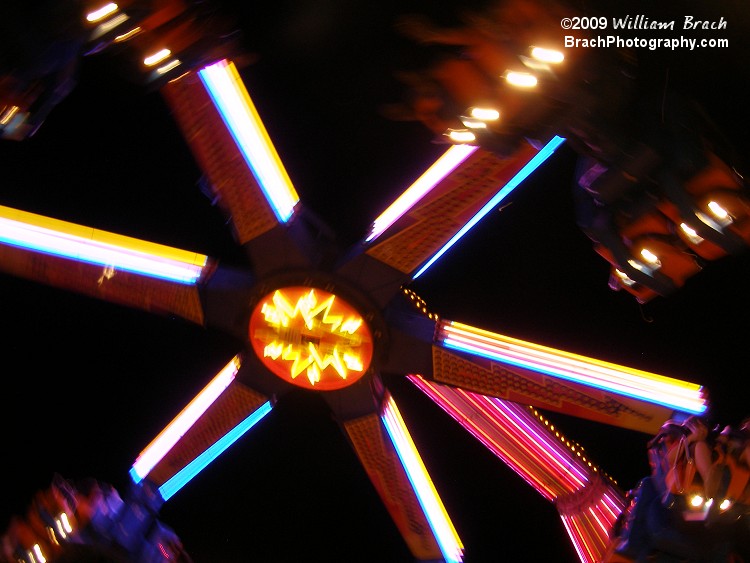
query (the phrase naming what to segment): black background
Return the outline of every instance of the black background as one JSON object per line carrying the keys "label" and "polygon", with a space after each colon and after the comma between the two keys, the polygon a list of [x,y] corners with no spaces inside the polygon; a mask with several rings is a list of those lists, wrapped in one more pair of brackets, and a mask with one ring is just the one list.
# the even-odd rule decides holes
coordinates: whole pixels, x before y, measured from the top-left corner
{"label": "black background", "polygon": [[[558,348],[704,384],[710,392],[713,419],[725,425],[747,416],[748,308],[745,289],[750,278],[748,254],[721,260],[691,279],[677,294],[639,306],[631,295],[607,288],[608,267],[576,226],[570,192],[575,155],[565,145],[539,171],[412,286],[442,316]],[[219,333],[1,275],[0,282],[3,327],[0,400],[3,479],[0,483],[0,526],[25,509],[35,490],[48,486],[55,471],[72,480],[92,476],[123,488],[130,465],[144,446],[242,346]],[[468,3],[322,0],[280,0],[269,4],[225,2],[221,5],[233,15],[255,62],[242,70],[243,78],[304,204],[326,219],[346,245],[360,240],[375,217],[445,150],[420,123],[390,121],[382,116],[381,105],[398,100],[402,90],[393,73],[419,60],[419,49],[393,32],[394,17],[409,11],[430,14],[450,23]],[[77,87],[28,142],[0,142],[0,204],[211,255],[232,262],[242,258],[221,215],[198,190],[199,172],[160,95],[132,79],[127,56],[103,53],[83,59]],[[285,561],[409,561],[409,554],[354,455],[320,401],[301,394],[278,404],[272,414],[164,506],[162,517],[180,536],[196,562]],[[408,383],[397,379],[388,382],[466,548],[466,561],[574,561],[576,557],[555,509]],[[608,4],[609,14],[650,14],[678,19],[687,14],[725,16],[729,29],[703,33],[707,37],[730,37],[730,49],[637,53],[657,81],[666,76],[704,104],[746,157],[747,21],[742,1],[711,3],[685,2]],[[649,436],[550,414],[626,490],[648,471],[644,446]]]}

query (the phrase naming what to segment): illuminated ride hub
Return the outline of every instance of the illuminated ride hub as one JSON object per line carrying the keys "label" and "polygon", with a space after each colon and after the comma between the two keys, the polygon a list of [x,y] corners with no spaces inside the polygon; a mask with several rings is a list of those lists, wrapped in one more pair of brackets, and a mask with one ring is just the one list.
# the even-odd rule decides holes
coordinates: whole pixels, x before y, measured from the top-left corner
{"label": "illuminated ride hub", "polygon": [[[236,241],[248,257],[246,266],[229,266],[212,257],[0,206],[0,268],[6,273],[152,313],[163,314],[221,331],[244,344],[205,387],[140,454],[129,471],[134,484],[166,501],[262,419],[288,394],[302,389],[326,402],[415,559],[454,562],[463,559],[463,546],[401,416],[384,376],[406,377],[557,508],[581,562],[600,561],[611,529],[624,506],[623,494],[578,445],[545,420],[537,408],[646,433],[655,433],[666,419],[704,413],[708,408],[705,390],[699,385],[551,348],[439,317],[408,287],[529,176],[564,140],[556,135],[540,148],[525,142],[503,157],[475,146],[452,146],[374,221],[359,243],[339,250],[329,229],[303,206],[232,60],[219,57],[207,64],[189,65],[169,43],[159,48],[159,63],[140,47],[159,44],[159,27],[142,35],[143,42],[124,40],[145,61],[166,65],[159,89],[203,172],[203,188],[228,221]],[[119,8],[115,6],[106,17],[115,17]]]}
{"label": "illuminated ride hub", "polygon": [[353,384],[369,371],[374,346],[372,334],[362,315],[340,297],[319,289],[304,287],[279,288],[260,300],[251,315],[249,331],[249,339],[255,352],[267,369],[283,380],[304,388],[322,390],[338,390]]}

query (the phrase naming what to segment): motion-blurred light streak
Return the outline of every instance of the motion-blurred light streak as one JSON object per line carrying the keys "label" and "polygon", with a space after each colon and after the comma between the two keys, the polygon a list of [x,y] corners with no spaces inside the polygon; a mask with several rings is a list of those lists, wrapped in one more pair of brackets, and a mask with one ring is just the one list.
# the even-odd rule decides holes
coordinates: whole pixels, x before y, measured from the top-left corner
{"label": "motion-blurred light streak", "polygon": [[70,223],[6,207],[0,205],[0,242],[34,251],[103,266],[108,269],[129,271],[147,276],[189,284],[193,284],[200,278],[209,258],[203,255]]}
{"label": "motion-blurred light streak", "polygon": [[447,563],[457,563],[463,560],[463,546],[415,446],[393,398],[388,393],[385,398],[381,418],[420,503],[442,553]]}
{"label": "motion-blurred light streak", "polygon": [[614,523],[626,505],[623,496],[616,487],[602,476],[596,467],[582,455],[579,447],[564,442],[545,425],[536,411],[513,402],[466,391],[462,389],[433,383],[414,373],[407,378],[546,499],[556,505],[576,551],[583,563],[595,563],[601,559]]}
{"label": "motion-blurred light streak", "polygon": [[287,222],[292,215],[299,198],[254,105],[234,64],[225,60],[221,60],[200,70],[199,75],[206,89],[262,189],[278,220],[283,223]]}
{"label": "motion-blurred light streak", "polygon": [[136,484],[146,477],[156,464],[160,462],[164,457],[216,400],[233,381],[240,367],[239,358],[235,356],[162,431],[140,454],[131,468],[130,473],[131,477]]}
{"label": "motion-blurred light streak", "polygon": [[438,341],[447,348],[492,359],[637,399],[643,401],[662,405],[692,414],[702,414],[708,409],[702,386],[695,384],[546,347],[451,321],[442,321],[438,331]]}
{"label": "motion-blurred light streak", "polygon": [[201,454],[192,461],[159,488],[160,495],[166,501],[175,494],[194,477],[225,451],[271,411],[273,405],[268,401],[262,405]]}
{"label": "motion-blurred light streak", "polygon": [[563,137],[555,136],[522,168],[508,181],[488,203],[484,206],[437,252],[415,273],[412,279],[416,279],[420,276],[485,216],[494,209],[517,187],[551,156],[554,152],[565,140]]}
{"label": "motion-blurred light streak", "polygon": [[371,242],[378,237],[392,225],[437,185],[458,166],[468,158],[478,147],[466,145],[455,145],[450,148],[437,160],[400,196],[373,222],[370,233],[366,238],[366,242]]}

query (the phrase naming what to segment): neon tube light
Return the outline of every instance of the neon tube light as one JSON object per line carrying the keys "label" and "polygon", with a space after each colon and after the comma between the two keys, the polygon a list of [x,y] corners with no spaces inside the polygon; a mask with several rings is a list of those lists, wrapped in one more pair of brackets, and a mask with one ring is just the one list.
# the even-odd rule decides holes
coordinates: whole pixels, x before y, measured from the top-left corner
{"label": "neon tube light", "polygon": [[199,71],[199,76],[247,163],[253,172],[266,198],[280,222],[287,222],[291,216],[299,198],[234,64],[223,60],[206,67]]}
{"label": "neon tube light", "polygon": [[370,233],[365,240],[370,242],[379,236],[392,225],[437,185],[459,165],[467,159],[479,147],[467,145],[455,145],[450,148],[431,166],[373,222]]}
{"label": "neon tube light", "polygon": [[580,530],[574,521],[565,515],[561,515],[561,519],[568,534],[581,561],[587,563],[595,563],[596,561],[591,550],[582,539]]}
{"label": "neon tube light", "polygon": [[408,379],[505,463],[546,499],[551,501],[560,496],[579,490],[589,482],[594,472],[593,466],[579,457],[524,407],[515,403],[481,395],[429,382],[416,375],[409,375]]}
{"label": "neon tube light", "polygon": [[233,381],[240,367],[240,360],[236,355],[183,410],[169,424],[141,453],[131,468],[130,473],[132,480],[137,484],[149,474],[152,470],[206,411]]}
{"label": "neon tube light", "polygon": [[66,222],[6,207],[0,206],[0,242],[38,252],[144,275],[193,285],[199,278],[208,260],[206,256]]}
{"label": "neon tube light", "polygon": [[272,410],[272,403],[268,401],[262,405],[246,418],[176,474],[158,489],[165,502],[180,490],[187,483],[248,431]]}
{"label": "neon tube light", "polygon": [[420,504],[432,530],[434,536],[447,563],[457,563],[463,560],[463,546],[430,478],[393,398],[387,394],[384,404],[381,418],[416,494]]}
{"label": "neon tube light", "polygon": [[427,262],[421,267],[413,277],[413,280],[417,278],[423,273],[475,225],[486,215],[493,209],[519,185],[553,154],[556,149],[563,143],[565,139],[556,135],[517,173],[500,190],[480,211],[476,214]]}
{"label": "neon tube light", "polygon": [[607,492],[586,508],[577,507],[572,511],[560,510],[561,519],[580,559],[584,563],[598,563],[602,560],[607,550],[609,539],[619,514],[625,509],[625,499],[613,499],[608,492]]}
{"label": "neon tube light", "polygon": [[597,530],[601,534],[597,537],[602,537],[602,533],[606,538],[606,535],[609,531],[609,524],[602,520],[600,512],[597,509],[597,507],[592,507],[587,510],[591,516],[591,522],[596,526]]}
{"label": "neon tube light", "polygon": [[[637,386],[625,380],[620,384],[602,378],[602,374],[598,373],[594,370],[579,366],[566,369],[567,365],[562,361],[558,362],[554,359],[548,358],[538,358],[533,355],[526,355],[517,348],[510,348],[503,356],[493,353],[493,350],[485,345],[478,345],[461,338],[453,338],[448,341],[448,346],[459,344],[463,347],[465,351],[484,356],[498,358],[507,363],[534,369],[548,374],[576,379],[578,374],[590,375],[593,379],[585,383],[591,385],[597,382],[601,385],[610,386],[621,394],[637,393],[639,390]],[[655,386],[646,386],[652,388],[648,391],[659,392],[663,391]],[[533,356],[537,361],[526,361]]]}
{"label": "neon tube light", "polygon": [[430,382],[417,375],[409,375],[407,378],[529,484],[547,500],[555,503],[569,536],[580,559],[585,563],[596,563],[601,560],[614,525],[625,506],[625,500],[616,488],[601,477],[597,468],[582,455],[581,448],[567,440],[534,410],[513,402],[466,391],[462,389]]}
{"label": "neon tube light", "polygon": [[462,324],[448,321],[441,324],[438,340],[447,348],[506,363],[640,400],[669,407],[684,412],[700,414],[708,410],[702,386],[655,374],[553,349],[486,331]]}
{"label": "neon tube light", "polygon": [[520,340],[454,322],[449,322],[443,327],[446,334],[450,333],[457,338],[462,338],[467,342],[473,342],[488,348],[493,345],[500,344],[511,351],[524,352],[538,358],[542,361],[555,362],[565,365],[589,370],[593,374],[600,374],[613,377],[620,376],[625,381],[632,381],[642,385],[647,384],[653,385],[654,391],[672,391],[683,397],[693,397],[695,392],[701,389],[698,385],[598,360]]}

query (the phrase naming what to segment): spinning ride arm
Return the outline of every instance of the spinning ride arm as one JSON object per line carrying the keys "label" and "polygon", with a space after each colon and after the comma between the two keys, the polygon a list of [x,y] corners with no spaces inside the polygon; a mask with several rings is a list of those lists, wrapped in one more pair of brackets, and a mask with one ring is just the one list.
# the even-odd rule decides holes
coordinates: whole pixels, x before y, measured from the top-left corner
{"label": "spinning ride arm", "polygon": [[6,207],[0,206],[0,270],[9,274],[127,306],[161,314],[177,316],[194,323],[204,324],[204,312],[199,295],[198,284],[210,275],[213,265],[207,256],[82,226]]}

